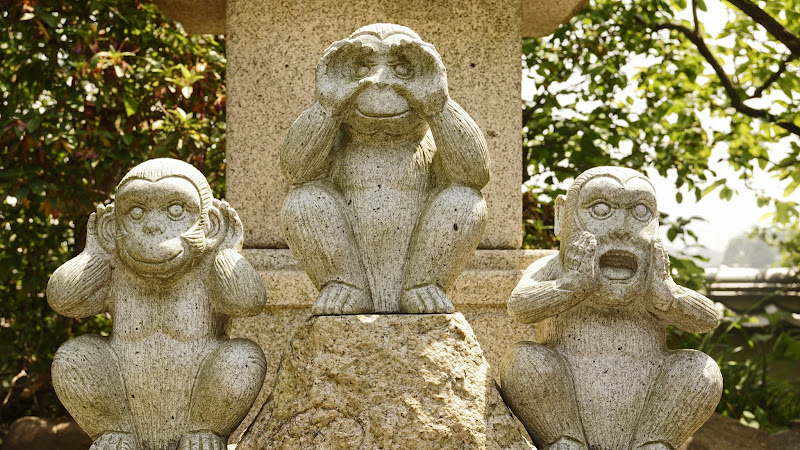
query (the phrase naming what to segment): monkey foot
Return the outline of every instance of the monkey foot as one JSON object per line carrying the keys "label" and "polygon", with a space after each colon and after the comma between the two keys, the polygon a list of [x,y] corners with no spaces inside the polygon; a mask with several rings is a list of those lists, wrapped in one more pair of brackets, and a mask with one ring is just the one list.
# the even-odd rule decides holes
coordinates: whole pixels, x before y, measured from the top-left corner
{"label": "monkey foot", "polygon": [[182,438],[178,447],[178,450],[226,450],[227,446],[227,442],[224,438],[209,431],[200,431],[198,432],[186,433]]}
{"label": "monkey foot", "polygon": [[584,450],[588,448],[586,445],[566,437],[562,437],[555,442],[543,448],[546,450]]}
{"label": "monkey foot", "polygon": [[335,282],[330,282],[321,291],[312,308],[312,315],[343,315],[360,314],[373,312],[371,299],[364,291],[351,286]]}
{"label": "monkey foot", "polygon": [[431,284],[405,290],[401,295],[399,309],[401,313],[453,313],[455,309],[451,302],[447,297],[442,288],[435,284]]}
{"label": "monkey foot", "polygon": [[133,434],[124,432],[105,432],[93,442],[89,450],[138,450],[139,448],[135,437]]}

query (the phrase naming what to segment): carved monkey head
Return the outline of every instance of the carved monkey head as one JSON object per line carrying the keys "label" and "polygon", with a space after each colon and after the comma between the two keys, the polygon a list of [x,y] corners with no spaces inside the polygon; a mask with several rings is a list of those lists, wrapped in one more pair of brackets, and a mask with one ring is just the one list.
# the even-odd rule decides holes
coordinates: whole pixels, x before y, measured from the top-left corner
{"label": "carved monkey head", "polygon": [[193,264],[208,250],[216,246],[218,242],[216,238],[224,224],[218,209],[215,205],[211,190],[204,176],[196,169],[187,163],[171,159],[155,159],[140,164],[127,173],[118,186],[113,213],[98,218],[98,229],[101,242],[109,253],[115,253],[120,261],[137,274],[147,278],[169,279]]}
{"label": "carved monkey head", "polygon": [[331,83],[336,84],[344,91],[353,91],[355,95],[348,104],[348,110],[342,114],[344,125],[356,133],[368,135],[377,133],[420,138],[427,132],[427,125],[419,110],[428,99],[431,90],[442,84],[446,95],[446,73],[440,56],[431,43],[426,43],[411,29],[399,25],[380,23],[361,27],[347,38],[331,45],[322,57],[320,64],[324,66]]}
{"label": "carved monkey head", "polygon": [[651,261],[652,241],[658,231],[658,213],[654,188],[648,179],[640,173],[631,169],[616,167],[597,167],[582,173],[575,181],[565,196],[559,196],[556,202],[555,232],[561,239],[562,245],[570,245],[578,233],[589,232],[594,236],[597,242],[594,265],[599,281],[598,301],[616,305],[628,303],[645,290]]}

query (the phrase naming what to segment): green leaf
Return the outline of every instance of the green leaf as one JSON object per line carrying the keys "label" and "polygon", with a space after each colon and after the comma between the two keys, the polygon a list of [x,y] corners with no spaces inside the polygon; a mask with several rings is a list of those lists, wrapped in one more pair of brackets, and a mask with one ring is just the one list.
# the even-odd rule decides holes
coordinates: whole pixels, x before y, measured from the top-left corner
{"label": "green leaf", "polygon": [[43,120],[43,116],[36,116],[30,119],[27,121],[26,126],[27,131],[32,133],[38,129]]}
{"label": "green leaf", "polygon": [[123,101],[125,108],[126,116],[130,117],[136,114],[138,110],[139,104],[134,98],[130,97],[123,97]]}
{"label": "green leaf", "polygon": [[190,85],[186,85],[181,88],[181,92],[184,97],[188,99],[189,98],[190,98],[193,92],[193,87]]}

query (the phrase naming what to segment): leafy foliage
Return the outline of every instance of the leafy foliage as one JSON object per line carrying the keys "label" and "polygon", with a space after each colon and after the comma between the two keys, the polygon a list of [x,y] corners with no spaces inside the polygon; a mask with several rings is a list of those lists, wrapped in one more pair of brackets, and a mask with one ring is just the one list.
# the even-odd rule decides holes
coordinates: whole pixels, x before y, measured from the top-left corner
{"label": "leafy foliage", "polygon": [[38,388],[12,392],[0,410],[3,420],[31,413],[51,416],[59,406],[48,386],[49,366],[56,347],[74,334],[105,332],[110,321],[101,316],[84,320],[66,319],[55,314],[46,304],[45,287],[52,271],[82,249],[87,219],[98,203],[108,200],[121,176],[135,164],[154,157],[173,157],[192,163],[208,177],[217,196],[224,192],[225,74],[224,41],[210,36],[188,38],[181,28],[166,20],[151,3],[129,0],[91,0],[77,3],[69,0],[3,1],[0,26],[0,147],[0,361],[1,398],[5,398],[12,378],[19,373],[28,373],[20,379]]}
{"label": "leafy foliage", "polygon": [[[564,183],[590,167],[609,164],[639,169],[650,168],[665,176],[670,172],[677,175],[676,187],[686,187],[698,200],[716,190],[723,199],[730,199],[735,192],[708,167],[714,146],[727,146],[726,160],[747,181],[756,168],[771,171],[787,182],[787,195],[800,184],[800,172],[794,169],[800,156],[800,146],[793,142],[785,155],[771,154],[768,143],[787,137],[800,137],[800,54],[771,38],[753,18],[732,7],[734,17],[717,36],[707,36],[700,21],[683,19],[686,0],[593,0],[578,16],[545,39],[524,41],[525,67],[535,84],[534,101],[526,103],[524,112],[523,181],[537,198],[549,199],[563,192]],[[795,0],[768,2],[767,12],[773,13],[776,21],[800,35],[800,4]],[[774,203],[782,221],[798,215],[795,205],[765,198],[763,203]],[[756,109],[743,103],[763,97],[774,98],[769,109]],[[705,3],[697,0],[688,11],[705,10]],[[703,121],[718,123],[715,127],[703,126]],[[676,193],[677,202],[682,201],[682,193]]]}

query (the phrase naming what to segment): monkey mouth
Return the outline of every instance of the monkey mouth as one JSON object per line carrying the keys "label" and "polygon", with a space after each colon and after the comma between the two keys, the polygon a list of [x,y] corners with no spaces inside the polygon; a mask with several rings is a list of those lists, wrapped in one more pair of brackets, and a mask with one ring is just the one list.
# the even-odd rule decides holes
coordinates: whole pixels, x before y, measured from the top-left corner
{"label": "monkey mouth", "polygon": [[628,251],[620,250],[610,250],[599,257],[599,267],[601,275],[608,280],[616,282],[623,282],[631,280],[638,270],[638,260],[636,256]]}
{"label": "monkey mouth", "polygon": [[355,111],[358,115],[371,119],[394,119],[403,118],[407,116],[410,112],[410,110],[405,110],[401,112],[397,113],[367,113],[360,110],[356,108]]}
{"label": "monkey mouth", "polygon": [[173,255],[166,258],[156,259],[151,259],[139,257],[139,258],[135,257],[128,252],[128,256],[135,262],[149,266],[157,266],[162,264],[167,263],[179,257],[184,253],[183,249],[182,249]]}

